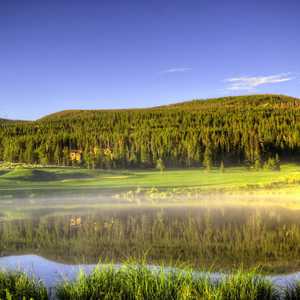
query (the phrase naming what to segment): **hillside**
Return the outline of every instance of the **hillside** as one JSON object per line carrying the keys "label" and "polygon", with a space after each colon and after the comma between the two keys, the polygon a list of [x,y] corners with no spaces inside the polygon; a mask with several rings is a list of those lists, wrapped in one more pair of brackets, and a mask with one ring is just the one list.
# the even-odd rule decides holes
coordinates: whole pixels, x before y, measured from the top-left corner
{"label": "hillside", "polygon": [[284,105],[289,105],[296,106],[300,105],[300,99],[295,98],[283,95],[261,94],[263,95],[232,96],[220,98],[201,100],[195,100],[178,103],[167,105],[169,106],[161,106],[161,108],[169,108],[192,109],[205,109],[214,108],[225,107],[233,109],[242,109],[261,108],[265,108],[265,106],[272,106],[272,108],[276,108],[281,107]]}
{"label": "hillside", "polygon": [[300,99],[295,98],[283,95],[277,95],[267,94],[265,95],[254,95],[244,96],[228,97],[209,99],[199,99],[160,106],[147,108],[116,109],[100,110],[68,110],[62,111],[48,115],[40,119],[39,121],[46,121],[55,120],[63,118],[89,117],[91,115],[106,113],[131,113],[135,112],[137,113],[166,110],[178,110],[178,109],[186,111],[191,110],[203,110],[220,109],[226,108],[234,110],[247,109],[264,109],[270,105],[273,109],[285,106],[300,106]]}
{"label": "hillside", "polygon": [[11,120],[6,119],[2,118],[0,118],[0,123],[6,122],[10,122]]}
{"label": "hillside", "polygon": [[[300,100],[295,98],[281,95],[252,95],[203,100],[197,100],[143,109],[101,110],[72,110],[55,113],[33,122],[0,122],[0,160],[18,162],[66,165],[78,164],[90,167],[111,168],[121,168],[154,167],[160,158],[166,166],[175,167],[203,166],[219,165],[222,160],[227,164],[243,164],[259,166],[271,158],[300,161]],[[76,158],[74,150],[78,150]]]}

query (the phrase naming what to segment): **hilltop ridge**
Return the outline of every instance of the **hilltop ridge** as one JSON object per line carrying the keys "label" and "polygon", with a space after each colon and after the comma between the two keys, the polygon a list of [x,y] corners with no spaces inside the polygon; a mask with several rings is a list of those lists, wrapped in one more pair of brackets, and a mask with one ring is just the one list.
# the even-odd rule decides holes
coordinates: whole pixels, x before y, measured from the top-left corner
{"label": "hilltop ridge", "polygon": [[159,107],[170,107],[168,108],[177,107],[205,107],[210,105],[215,106],[223,105],[230,106],[235,105],[239,106],[256,105],[263,105],[268,104],[272,105],[285,104],[289,103],[291,104],[300,105],[300,99],[293,97],[284,95],[276,94],[253,94],[255,95],[232,96],[223,97],[215,98],[202,99],[198,99],[171,104],[164,106]]}
{"label": "hilltop ridge", "polygon": [[255,106],[257,108],[262,106],[269,105],[276,107],[283,105],[291,105],[300,106],[300,99],[284,95],[268,94],[256,94],[258,95],[235,96],[222,97],[218,98],[201,99],[197,99],[152,107],[140,108],[112,109],[83,109],[65,110],[53,113],[45,116],[38,120],[48,120],[66,117],[67,118],[77,116],[81,114],[96,113],[119,112],[142,112],[162,110],[173,109],[191,110],[189,109],[201,110],[211,108],[223,107],[240,108],[242,107],[247,108],[251,108],[251,106]]}
{"label": "hilltop ridge", "polygon": [[201,110],[221,108],[236,109],[247,109],[256,108],[254,109],[262,108],[269,106],[273,108],[288,106],[300,106],[300,98],[277,94],[253,94],[255,95],[233,96],[229,96],[216,98],[196,99],[149,107],[139,108],[134,107],[130,108],[98,109],[69,109],[56,112],[43,116],[36,120],[31,121],[23,120],[17,120],[2,118],[0,118],[0,122],[35,122],[56,120],[62,118],[70,118],[77,117],[81,115],[88,117],[89,114],[106,113],[115,113],[119,112],[121,113],[144,112],[166,110]]}

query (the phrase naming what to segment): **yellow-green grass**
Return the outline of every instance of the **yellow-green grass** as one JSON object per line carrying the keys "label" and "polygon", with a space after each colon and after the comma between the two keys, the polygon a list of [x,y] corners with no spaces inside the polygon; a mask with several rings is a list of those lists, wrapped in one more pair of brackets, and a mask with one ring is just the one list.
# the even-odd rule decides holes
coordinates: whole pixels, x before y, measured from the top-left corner
{"label": "yellow-green grass", "polygon": [[[63,300],[73,300],[112,299],[110,300],[125,299],[139,300],[154,299],[194,300],[198,299],[222,300],[276,300],[280,298],[278,292],[271,282],[264,278],[259,276],[253,272],[245,272],[239,271],[226,277],[218,282],[214,281],[205,275],[195,276],[192,270],[176,271],[169,271],[162,267],[157,271],[151,271],[147,266],[123,265],[121,269],[117,269],[112,265],[96,268],[92,274],[88,275],[80,273],[78,279],[74,282],[66,282],[56,287],[56,299]],[[26,276],[25,274],[19,273],[12,274],[2,272],[0,275],[0,295],[1,299],[34,299],[45,300],[50,298],[47,293],[46,288],[39,282]]]}
{"label": "yellow-green grass", "polygon": [[[300,300],[299,285],[299,281],[285,288],[278,288],[267,279],[258,275],[255,271],[249,272],[238,271],[217,281],[206,275],[196,275],[191,269],[187,270],[169,271],[162,267],[154,272],[145,266],[123,265],[120,269],[116,269],[112,264],[95,269],[89,276],[81,272],[76,281],[72,282],[68,281],[58,284],[55,288],[55,299],[64,300],[78,299],[82,300],[103,299],[109,299],[113,300],[120,299],[144,300],[151,299],[198,300],[204,299],[211,300]],[[10,273],[0,272],[0,299],[4,299],[8,300],[13,299],[52,299],[49,295],[44,285],[22,273]]]}
{"label": "yellow-green grass", "polygon": [[29,278],[26,274],[22,273],[11,273],[0,271],[0,299],[4,299],[9,300],[18,299],[31,300],[29,299],[44,300],[49,299],[48,296],[47,291],[43,283],[32,278]]}
{"label": "yellow-green grass", "polygon": [[92,274],[88,276],[81,274],[77,281],[73,283],[66,283],[58,287],[57,295],[59,300],[63,300],[80,299],[84,300],[91,299],[126,299],[139,300],[156,299],[193,300],[199,299],[222,300],[274,300],[279,299],[278,293],[273,285],[267,280],[252,273],[248,273],[238,272],[225,278],[219,282],[215,282],[205,275],[201,276],[195,276],[191,270],[169,272],[162,267],[157,271],[152,271],[144,266],[140,266],[124,265],[121,269],[117,270],[110,266],[103,268],[96,269]]}
{"label": "yellow-green grass", "polygon": [[255,187],[272,187],[271,185],[275,183],[274,188],[276,188],[276,184],[281,183],[280,188],[289,190],[293,193],[298,193],[300,190],[300,166],[293,164],[284,164],[279,172],[264,170],[259,171],[249,170],[242,167],[237,167],[227,168],[224,174],[217,169],[208,172],[202,169],[194,169],[168,170],[161,172],[154,170],[141,171],[123,170],[117,171],[97,170],[93,170],[74,168],[17,168],[0,172],[0,190],[37,189],[69,189],[92,188],[108,189],[127,188],[144,187],[148,188],[154,186],[160,188],[189,187],[199,187],[202,191],[248,189],[255,189]]}

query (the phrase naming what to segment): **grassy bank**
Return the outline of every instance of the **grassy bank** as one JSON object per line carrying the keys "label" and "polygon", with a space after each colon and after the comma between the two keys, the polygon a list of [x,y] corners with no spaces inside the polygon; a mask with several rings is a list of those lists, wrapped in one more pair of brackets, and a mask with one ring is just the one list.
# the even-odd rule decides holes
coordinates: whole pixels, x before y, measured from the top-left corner
{"label": "grassy bank", "polygon": [[47,291],[42,283],[34,279],[28,277],[22,273],[10,273],[0,272],[0,300],[13,300],[17,299],[28,300],[33,299],[40,300],[44,300],[48,299]]}
{"label": "grassy bank", "polygon": [[58,299],[142,299],[146,300],[155,299],[237,299],[263,299],[265,300],[278,299],[278,293],[270,282],[252,273],[246,273],[238,272],[219,282],[214,282],[206,276],[199,277],[193,276],[192,271],[168,272],[162,268],[156,272],[151,271],[145,267],[124,266],[118,270],[109,267],[102,269],[96,269],[92,274],[88,276],[81,274],[75,283],[66,283],[58,288]]}
{"label": "grassy bank", "polygon": [[[119,270],[108,265],[105,267],[97,268],[90,275],[80,274],[75,282],[65,282],[56,287],[56,298],[60,300],[74,300],[119,299],[146,300],[150,299],[199,300],[275,300],[279,299],[290,300],[295,300],[300,299],[300,287],[299,283],[281,290],[276,287],[269,281],[263,277],[258,275],[254,272],[248,272],[238,271],[233,274],[229,275],[218,281],[210,278],[204,275],[197,276],[192,270],[187,270],[174,272],[168,271],[162,267],[159,269],[151,271],[144,266],[124,265]],[[10,274],[0,273],[0,299],[47,299],[49,298],[43,285],[27,277],[23,274]]]}

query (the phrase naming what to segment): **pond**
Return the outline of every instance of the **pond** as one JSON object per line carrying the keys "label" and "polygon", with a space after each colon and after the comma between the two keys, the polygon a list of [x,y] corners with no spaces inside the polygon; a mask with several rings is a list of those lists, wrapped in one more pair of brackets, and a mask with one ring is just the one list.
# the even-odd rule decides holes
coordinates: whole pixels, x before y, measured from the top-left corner
{"label": "pond", "polygon": [[61,266],[86,266],[109,262],[120,263],[130,260],[145,262],[152,265],[162,264],[166,266],[192,266],[202,271],[227,272],[242,267],[246,269],[258,268],[260,272],[271,275],[292,273],[300,270],[300,210],[293,207],[280,205],[280,200],[263,202],[261,199],[242,202],[242,199],[223,199],[220,195],[211,196],[200,201],[178,201],[173,203],[166,201],[151,202],[143,201],[130,201],[104,193],[105,194],[73,197],[59,197],[55,196],[46,198],[33,197],[19,198],[2,198],[0,206],[0,267],[6,267],[9,258],[9,267],[17,268],[29,258],[35,262],[35,266],[47,262],[51,265],[57,263]]}

